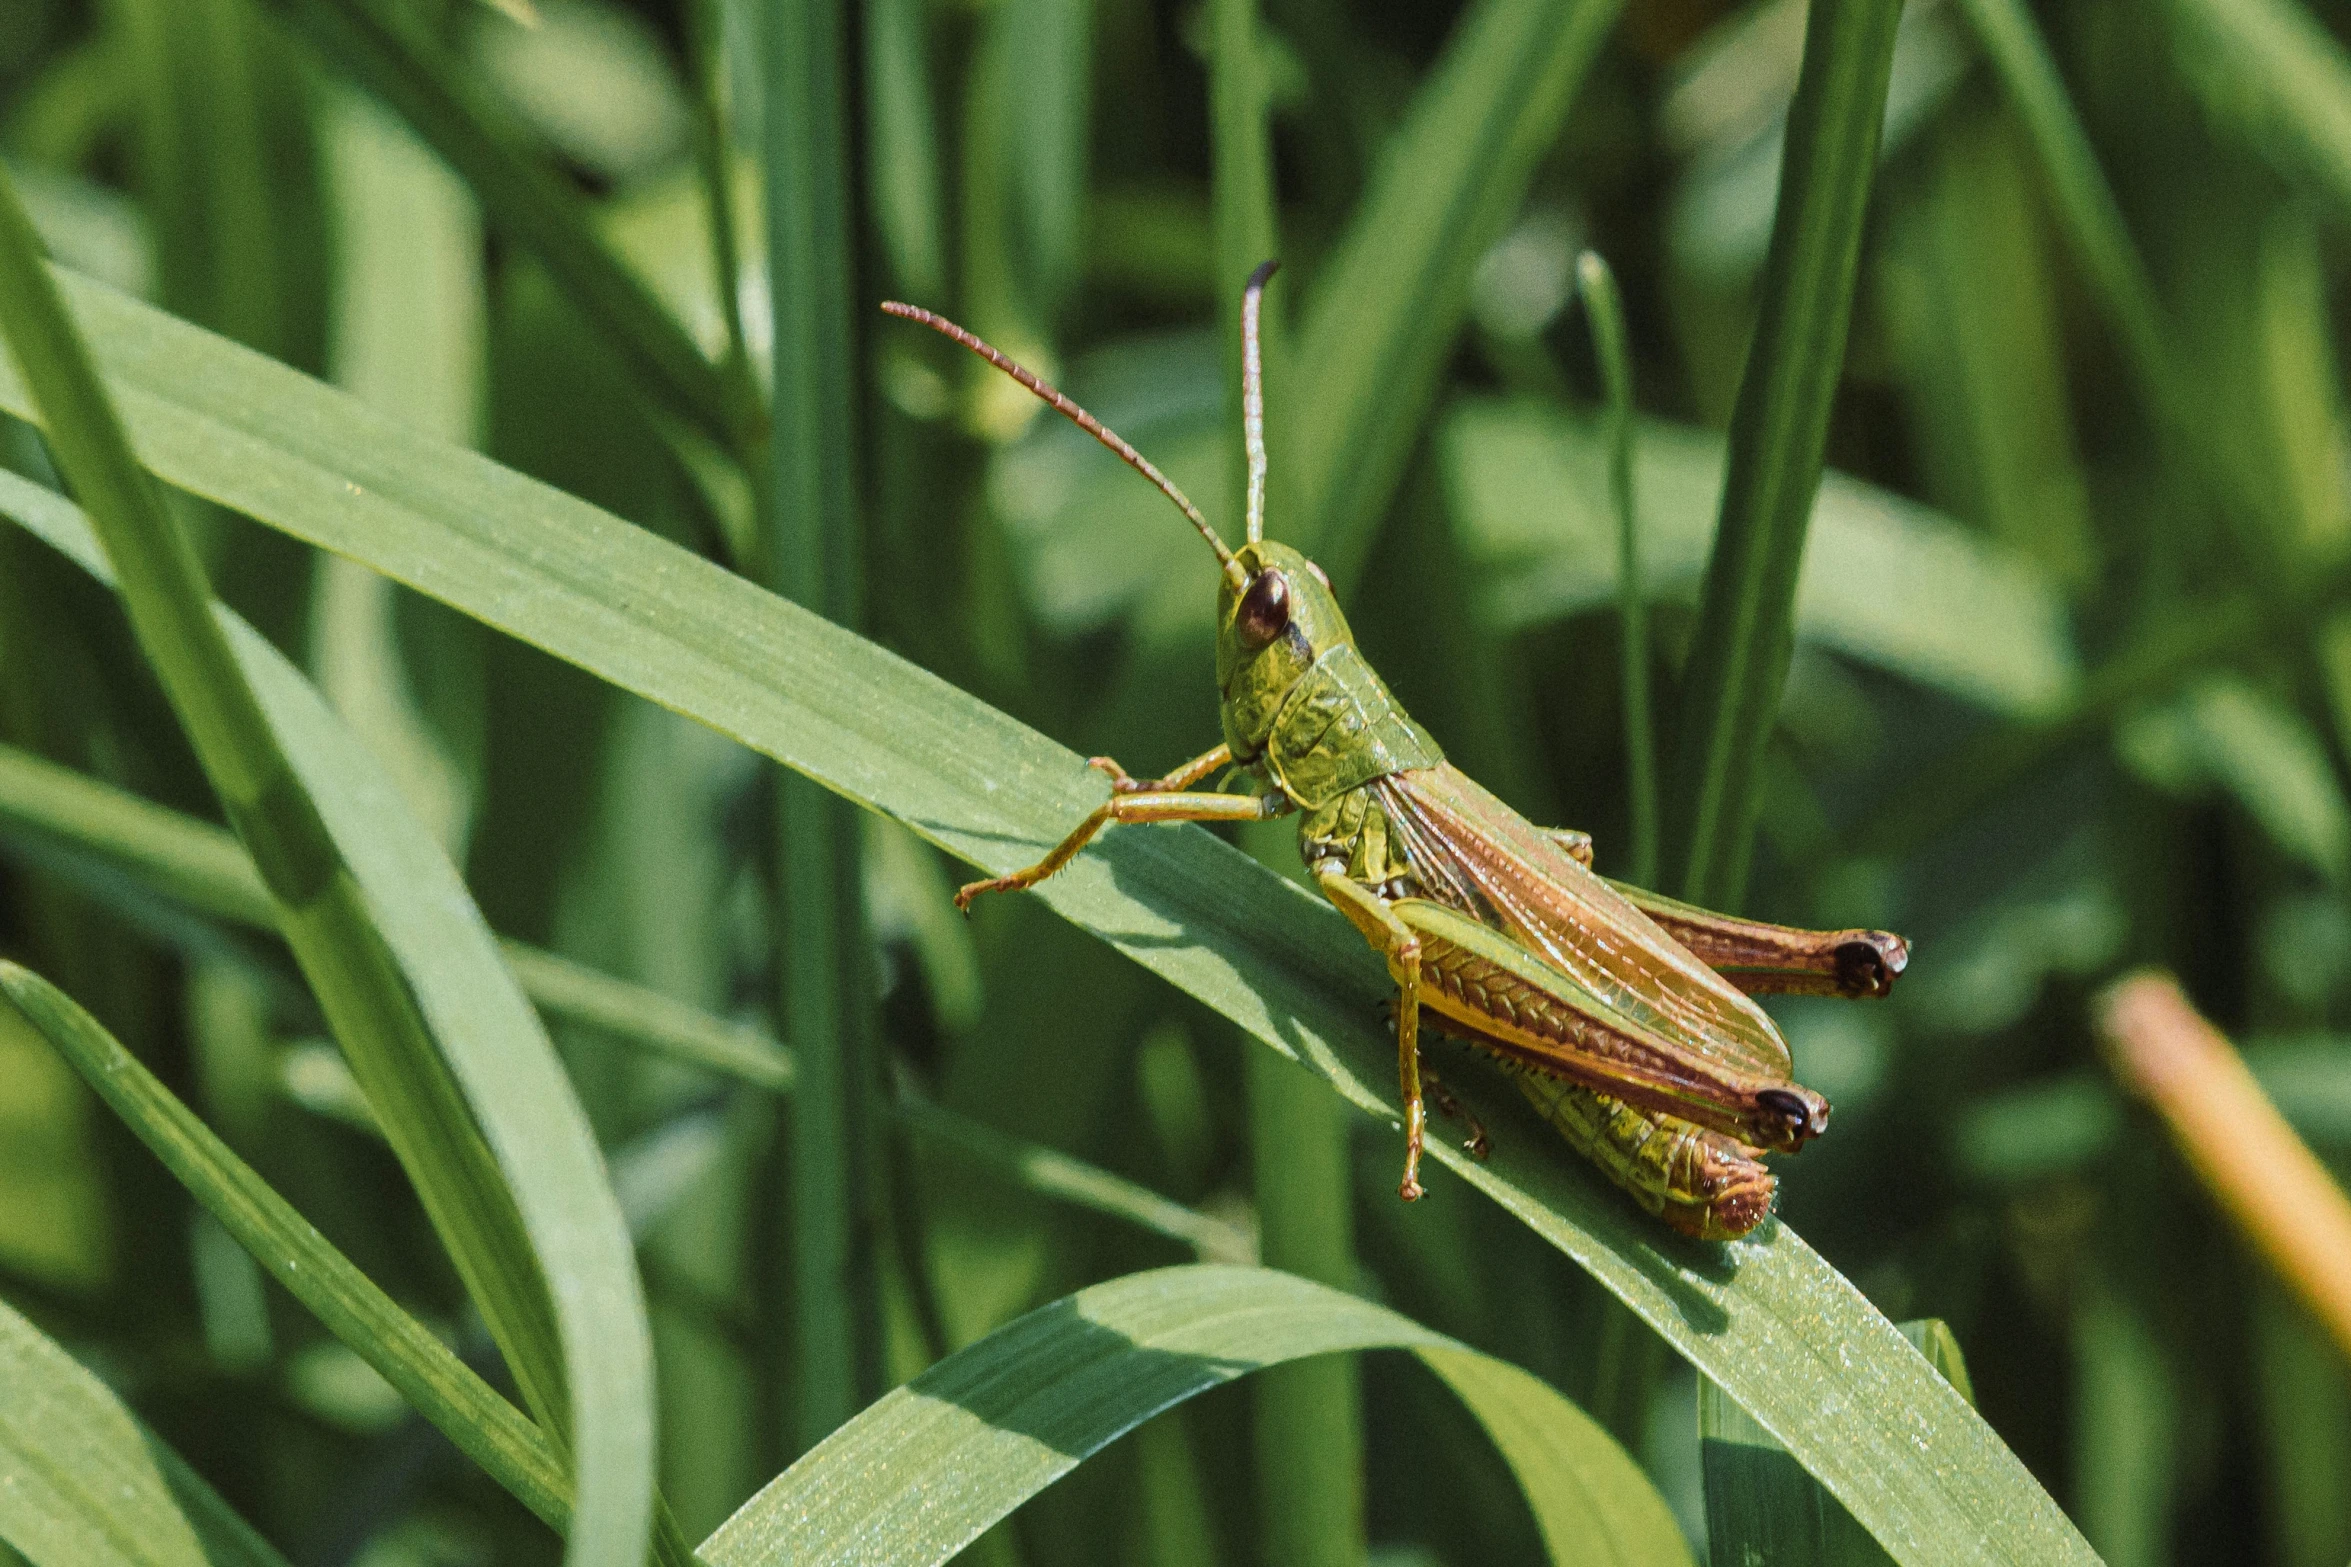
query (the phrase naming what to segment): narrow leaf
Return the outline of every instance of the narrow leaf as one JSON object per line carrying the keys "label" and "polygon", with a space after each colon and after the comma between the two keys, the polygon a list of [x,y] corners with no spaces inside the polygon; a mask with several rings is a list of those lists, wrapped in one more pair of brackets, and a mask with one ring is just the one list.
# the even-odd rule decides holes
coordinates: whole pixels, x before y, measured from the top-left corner
{"label": "narrow leaf", "polygon": [[570,1522],[572,1486],[555,1451],[534,1425],[349,1262],[75,1002],[46,981],[14,964],[0,962],[0,987],[16,1018],[64,1057],[192,1194],[264,1268],[494,1479],[560,1532]]}
{"label": "narrow leaf", "polygon": [[[580,1516],[570,1560],[635,1564],[651,1521],[653,1432],[650,1341],[630,1243],[584,1117],[542,1028],[515,986],[455,871],[366,754],[284,659],[248,626],[218,620],[199,565],[136,460],[12,197],[0,186],[0,319],[25,379],[38,387],[53,447],[96,509],[136,631],[280,909],[280,924],[420,1196],[539,1419],[576,1457]],[[115,578],[86,534],[75,541],[78,562],[111,583]]]}
{"label": "narrow leaf", "polygon": [[1627,1454],[1580,1410],[1538,1380],[1376,1305],[1294,1276],[1265,1270],[1193,1266],[1132,1275],[1085,1290],[1016,1320],[881,1399],[762,1490],[700,1547],[711,1567],[753,1567],[810,1560],[867,1567],[925,1567],[946,1561],[995,1522],[1125,1432],[1186,1399],[1253,1371],[1315,1355],[1375,1348],[1412,1348],[1466,1400],[1517,1475],[1556,1563],[1687,1564],[1687,1548],[1662,1500]]}
{"label": "narrow leaf", "polygon": [[36,1567],[285,1567],[285,1560],[169,1448],[143,1426],[106,1386],[12,1308],[0,1300],[0,1541]]}

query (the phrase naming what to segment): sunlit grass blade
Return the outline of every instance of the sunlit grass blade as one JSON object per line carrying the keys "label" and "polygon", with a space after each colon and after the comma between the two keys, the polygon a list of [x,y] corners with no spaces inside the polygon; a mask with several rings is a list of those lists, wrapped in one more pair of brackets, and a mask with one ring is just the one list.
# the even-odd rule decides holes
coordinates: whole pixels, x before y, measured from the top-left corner
{"label": "sunlit grass blade", "polygon": [[1280,420],[1284,450],[1273,459],[1295,477],[1288,512],[1273,519],[1272,532],[1317,559],[1344,595],[1361,571],[1467,308],[1470,272],[1517,212],[1538,160],[1559,132],[1576,87],[1621,10],[1621,0],[1483,0],[1460,20],[1446,52],[1418,92],[1338,243],[1315,277],[1297,339],[1296,370]]}
{"label": "sunlit grass blade", "polygon": [[[993,874],[1030,864],[1102,798],[1101,778],[1083,760],[934,676],[584,502],[399,427],[325,387],[94,285],[71,281],[71,298],[120,387],[144,456],[164,478],[378,570],[813,776]],[[2087,1561],[2080,1538],[2015,1458],[1866,1300],[1782,1225],[1727,1248],[1674,1243],[1585,1169],[1565,1163],[1538,1123],[1503,1102],[1487,1108],[1501,1135],[1488,1165],[1441,1145],[1430,1154],[1577,1262],[1750,1410],[1904,1562]],[[1200,831],[1113,831],[1033,896],[1326,1079],[1347,1101],[1392,1126],[1393,1044],[1376,1020],[1391,987],[1356,933],[1327,905]],[[21,384],[0,375],[0,408],[30,413]],[[39,516],[19,519],[62,544],[71,537]]]}
{"label": "sunlit grass blade", "polygon": [[33,388],[60,466],[88,501],[135,632],[279,909],[279,923],[353,1068],[383,1115],[393,1146],[539,1420],[576,1456],[582,1519],[570,1560],[633,1564],[650,1523],[653,1445],[650,1346],[629,1243],[584,1117],[537,1021],[512,984],[453,870],[359,747],[317,706],[315,694],[249,627],[239,647],[217,618],[200,564],[136,458],[13,196],[0,177],[0,317],[18,369]]}
{"label": "sunlit grass blade", "polygon": [[1842,372],[1866,208],[1875,177],[1900,0],[1855,0],[1812,6],[1796,92],[1788,114],[1778,209],[1762,279],[1758,316],[1732,418],[1721,517],[1684,676],[1673,791],[1667,798],[1668,883],[1675,896],[1710,907],[1735,908],[1743,888],[1751,844],[1758,774],[1792,652],[1794,594],[1822,464],[1833,397]]}
{"label": "sunlit grass blade", "polygon": [[271,8],[336,66],[402,117],[472,188],[490,222],[539,260],[590,322],[609,333],[614,348],[632,364],[653,400],[678,414],[728,450],[745,454],[758,440],[760,413],[727,378],[599,237],[579,197],[564,185],[455,63],[404,28],[392,25],[357,0],[272,0]]}
{"label": "sunlit grass blade", "polygon": [[1195,1265],[1137,1274],[1092,1287],[1022,1317],[881,1399],[760,1492],[700,1547],[712,1567],[851,1560],[873,1567],[925,1567],[946,1561],[992,1524],[1125,1432],[1183,1400],[1251,1372],[1309,1356],[1376,1348],[1411,1348],[1470,1405],[1520,1481],[1554,1562],[1687,1564],[1687,1548],[1660,1497],[1628,1455],[1580,1410],[1538,1380],[1367,1301],[1280,1272]]}
{"label": "sunlit grass blade", "polygon": [[262,1266],[476,1463],[559,1533],[569,1525],[572,1486],[560,1459],[541,1431],[347,1260],[80,1007],[45,980],[13,964],[0,962],[0,988],[17,1026],[30,1029],[67,1060],[190,1192]]}
{"label": "sunlit grass blade", "polygon": [[0,1491],[0,1543],[36,1567],[286,1567],[285,1560],[178,1456],[142,1425],[108,1387],[12,1308],[0,1300]]}
{"label": "sunlit grass blade", "polygon": [[[1698,1391],[1698,1423],[1705,1477],[1707,1540],[1712,1560],[1741,1563],[1804,1563],[1827,1567],[1884,1567],[1892,1558],[1787,1452],[1713,1383],[1701,1379]],[[1901,1323],[1900,1330],[1960,1393],[1974,1402],[1968,1375],[1957,1341],[1941,1320],[1925,1319]]]}
{"label": "sunlit grass blade", "polygon": [[[797,1086],[787,1118],[793,1397],[792,1452],[811,1446],[879,1391],[881,1306],[874,1260],[883,1230],[874,1128],[880,1091],[871,959],[861,896],[860,835],[852,806],[801,776],[779,781],[773,930],[781,979],[781,1031],[798,1058]],[[763,540],[767,583],[786,598],[845,627],[860,624],[863,542],[854,447],[860,391],[853,370],[851,167],[847,117],[846,5],[840,0],[804,0],[767,8],[762,19],[769,278],[774,313],[773,424]]]}

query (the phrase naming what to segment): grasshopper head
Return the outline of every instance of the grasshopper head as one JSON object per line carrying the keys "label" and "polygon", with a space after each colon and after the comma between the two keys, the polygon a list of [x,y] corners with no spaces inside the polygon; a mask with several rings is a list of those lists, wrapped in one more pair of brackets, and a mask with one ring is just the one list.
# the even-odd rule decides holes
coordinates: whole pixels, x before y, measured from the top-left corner
{"label": "grasshopper head", "polygon": [[1236,757],[1251,757],[1262,751],[1282,699],[1322,653],[1354,639],[1322,570],[1295,548],[1258,538],[1234,552],[1242,573],[1222,578],[1218,602],[1217,671],[1224,731]]}

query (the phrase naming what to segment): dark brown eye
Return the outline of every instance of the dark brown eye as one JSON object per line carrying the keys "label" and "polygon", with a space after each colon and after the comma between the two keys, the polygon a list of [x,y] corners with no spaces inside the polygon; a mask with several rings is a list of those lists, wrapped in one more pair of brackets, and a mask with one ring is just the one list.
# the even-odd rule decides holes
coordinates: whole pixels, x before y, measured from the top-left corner
{"label": "dark brown eye", "polygon": [[1278,571],[1269,569],[1258,575],[1244,592],[1237,613],[1237,628],[1243,645],[1252,650],[1261,649],[1282,634],[1290,623],[1290,590],[1285,577]]}

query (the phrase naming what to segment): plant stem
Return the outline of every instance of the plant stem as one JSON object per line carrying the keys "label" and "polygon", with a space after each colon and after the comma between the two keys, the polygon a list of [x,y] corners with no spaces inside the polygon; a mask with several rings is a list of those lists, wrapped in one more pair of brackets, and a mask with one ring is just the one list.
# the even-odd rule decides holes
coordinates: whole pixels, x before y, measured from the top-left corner
{"label": "plant stem", "polygon": [[1719,524],[1685,681],[1668,839],[1679,856],[1673,891],[1688,901],[1719,907],[1738,903],[1750,853],[1757,776],[1792,652],[1794,594],[1845,346],[1867,200],[1875,171],[1900,0],[1813,0],[1799,79],[1789,112],[1779,202],[1760,292],[1760,309],[1730,426],[1728,463]]}
{"label": "plant stem", "polygon": [[[775,920],[784,1036],[795,1052],[798,1077],[788,1114],[789,1247],[793,1334],[789,1373],[796,1404],[786,1445],[803,1451],[845,1421],[879,1391],[880,1308],[872,1128],[878,1099],[855,808],[799,774],[780,778]],[[767,11],[764,98],[771,295],[775,322],[771,486],[764,544],[770,582],[780,594],[841,624],[855,626],[860,602],[850,210],[842,0],[784,0]]]}
{"label": "plant stem", "polygon": [[1626,879],[1646,887],[1655,881],[1658,844],[1656,765],[1649,683],[1649,649],[1635,501],[1633,396],[1627,332],[1619,292],[1607,263],[1596,251],[1586,251],[1578,259],[1577,284],[1590,326],[1605,392],[1611,502],[1618,521],[1621,657],[1631,851]]}

